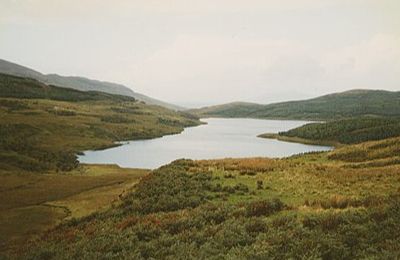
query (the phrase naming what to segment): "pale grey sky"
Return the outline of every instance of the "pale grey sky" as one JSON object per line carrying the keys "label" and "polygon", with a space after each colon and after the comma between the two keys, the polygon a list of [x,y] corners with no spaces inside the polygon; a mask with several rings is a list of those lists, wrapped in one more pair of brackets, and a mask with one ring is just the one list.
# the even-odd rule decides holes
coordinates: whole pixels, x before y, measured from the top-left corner
{"label": "pale grey sky", "polygon": [[76,75],[125,84],[134,90],[162,100],[182,105],[207,105],[241,100],[263,103],[293,99],[301,99],[354,88],[400,90],[400,0],[394,0],[236,0],[204,0],[200,1],[180,0],[114,0],[0,0],[0,57],[35,69],[45,73],[56,73],[64,75]]}

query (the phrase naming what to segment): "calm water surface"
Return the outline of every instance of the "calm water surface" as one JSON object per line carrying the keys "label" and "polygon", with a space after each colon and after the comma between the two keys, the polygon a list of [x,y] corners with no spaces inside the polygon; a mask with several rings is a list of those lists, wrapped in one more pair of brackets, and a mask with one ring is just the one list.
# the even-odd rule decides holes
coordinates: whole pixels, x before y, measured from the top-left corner
{"label": "calm water surface", "polygon": [[143,168],[156,168],[179,158],[198,159],[212,159],[234,157],[232,158],[253,157],[284,157],[299,153],[314,151],[322,151],[331,149],[330,147],[322,146],[308,145],[286,142],[270,139],[258,138],[257,135],[264,133],[274,133],[286,130],[303,125],[307,121],[269,120],[245,119],[223,119],[209,118],[211,119],[201,119],[209,124],[196,127],[186,128],[181,134],[166,136],[159,138],[149,140],[131,141],[121,146],[99,151],[87,151],[84,155],[79,157],[80,162],[87,163],[102,163],[106,164],[110,163],[117,164],[122,167]]}

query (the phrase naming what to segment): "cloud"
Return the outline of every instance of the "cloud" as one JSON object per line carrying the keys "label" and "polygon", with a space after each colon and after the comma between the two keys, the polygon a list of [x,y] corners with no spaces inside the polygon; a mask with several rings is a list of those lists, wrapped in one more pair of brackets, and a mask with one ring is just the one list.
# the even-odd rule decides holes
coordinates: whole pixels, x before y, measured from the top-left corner
{"label": "cloud", "polygon": [[400,54],[400,35],[378,34],[367,41],[330,52],[325,55],[323,61],[326,68],[332,71],[342,68],[343,66],[348,67],[350,62],[353,70],[357,72],[366,72],[378,64],[387,63],[392,63],[392,65],[398,65],[400,62],[399,58]]}
{"label": "cloud", "polygon": [[399,83],[400,67],[400,34],[376,34],[368,40],[354,45],[338,49],[327,53],[321,57],[321,65],[326,70],[328,79],[334,82],[340,82],[344,85],[341,87],[356,87],[400,89]]}
{"label": "cloud", "polygon": [[79,75],[126,84],[135,90],[167,101],[217,103],[239,100],[266,102],[308,97],[353,88],[384,88],[397,90],[400,79],[400,24],[398,18],[399,0],[284,0],[280,1],[264,0],[210,0],[198,1],[176,0],[119,0],[111,3],[105,0],[23,0],[1,0],[0,15],[0,56],[48,73],[57,73],[69,75]]}
{"label": "cloud", "polygon": [[335,6],[348,6],[357,5],[372,6],[376,7],[383,6],[382,2],[392,2],[397,0],[385,0],[381,1],[367,0],[284,0],[277,1],[273,0],[208,0],[198,1],[176,0],[120,0],[111,2],[107,0],[30,0],[2,0],[0,11],[0,21],[5,22],[37,21],[41,22],[44,20],[56,22],[64,21],[70,19],[116,19],[124,17],[128,17],[134,13],[145,13],[154,15],[161,14],[201,14],[217,12],[218,13],[231,13],[261,11],[273,11],[277,12],[294,10],[299,11],[320,9]]}
{"label": "cloud", "polygon": [[[269,39],[235,39],[224,37],[213,37],[193,35],[181,35],[170,45],[163,49],[158,51],[136,66],[134,76],[138,85],[145,87],[149,91],[155,93],[161,89],[174,89],[179,93],[186,93],[187,99],[208,98],[210,90],[223,96],[225,101],[241,98],[263,102],[299,97],[313,96],[330,92],[354,88],[396,88],[400,72],[400,37],[396,35],[380,35],[374,36],[367,41],[347,47],[331,49],[316,48],[292,41]],[[172,93],[166,97],[173,100],[176,94]]]}
{"label": "cloud", "polygon": [[[202,97],[206,97],[211,88],[214,92],[223,94],[227,99],[239,96],[248,98],[250,93],[258,87],[266,86],[265,78],[265,71],[272,67],[284,57],[301,55],[304,51],[304,47],[300,45],[294,45],[289,42],[278,40],[235,39],[230,37],[199,35],[181,35],[170,45],[156,52],[145,60],[137,64],[134,75],[137,85],[143,86],[150,92],[155,92],[162,88],[166,89],[171,88],[176,89],[180,93],[185,92],[189,94],[195,92]],[[173,98],[172,92],[169,98]]]}

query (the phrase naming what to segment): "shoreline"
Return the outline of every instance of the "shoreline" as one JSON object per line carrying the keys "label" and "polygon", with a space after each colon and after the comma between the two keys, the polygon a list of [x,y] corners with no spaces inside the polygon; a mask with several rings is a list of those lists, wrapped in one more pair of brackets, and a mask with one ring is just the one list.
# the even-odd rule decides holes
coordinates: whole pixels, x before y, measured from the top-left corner
{"label": "shoreline", "polygon": [[262,138],[271,139],[275,139],[280,141],[296,143],[311,145],[325,146],[329,146],[334,148],[338,148],[344,146],[343,144],[337,142],[331,141],[326,141],[314,140],[306,139],[298,137],[292,137],[280,135],[276,133],[265,133],[257,136],[257,137]]}
{"label": "shoreline", "polygon": [[[186,129],[186,128],[198,126],[203,126],[208,124],[207,120],[213,118],[201,118],[200,124],[187,126],[180,131],[175,132],[156,137],[135,139],[133,141],[132,139],[123,141],[117,141],[109,146],[103,146],[102,149],[90,150],[86,150],[83,155],[82,153],[78,158],[80,164],[85,164],[99,163],[99,161],[92,161],[84,159],[86,154],[91,152],[102,151],[109,149],[117,147],[128,144],[132,141],[133,143],[137,141],[144,140],[155,140],[159,138],[163,138],[164,136],[177,135],[182,134]],[[331,150],[338,145],[336,145],[329,143],[327,144],[323,143],[311,142],[307,140],[298,140],[293,139],[289,140],[278,137],[274,135],[273,139],[274,138],[284,142],[286,141],[288,142],[308,144],[315,145],[326,146],[321,148],[325,151],[326,150]],[[131,169],[132,165],[121,165],[114,161],[109,163],[116,164],[123,168],[127,167]],[[273,155],[269,155],[268,158],[281,157],[285,157],[289,155],[281,156]],[[257,131],[250,134],[253,138],[257,136]],[[227,157],[217,157],[211,159],[221,159]],[[163,165],[151,167],[149,167],[155,169]],[[257,120],[265,121],[265,119],[254,119]],[[315,147],[315,150],[319,150],[320,148]],[[203,157],[200,159],[204,159],[207,157]],[[291,154],[289,156],[296,154],[297,153]],[[287,121],[292,121],[292,120],[284,120]],[[214,119],[220,119],[219,117]],[[282,121],[281,119],[276,121]],[[263,137],[261,135],[257,137]],[[261,140],[256,142],[262,142]],[[238,117],[234,119],[239,119]],[[248,119],[247,117],[243,119]],[[293,120],[294,122],[298,120]],[[149,168],[148,166],[144,168]],[[229,158],[232,156],[228,156]],[[167,164],[171,162],[165,163]]]}
{"label": "shoreline", "polygon": [[301,121],[313,123],[323,122],[327,121],[324,119],[310,119],[298,118],[272,117],[265,117],[267,118],[259,117],[240,117],[214,116],[204,116],[200,115],[199,118],[202,119],[245,119],[264,120],[284,121]]}
{"label": "shoreline", "polygon": [[[204,122],[201,121],[197,124],[193,125],[183,126],[179,131],[166,133],[154,136],[142,137],[141,137],[134,139],[126,138],[128,139],[116,140],[111,142],[113,143],[101,145],[100,146],[89,149],[82,151],[77,151],[75,154],[78,156],[84,156],[85,152],[92,151],[102,151],[104,150],[113,148],[118,147],[133,141],[150,140],[160,138],[167,136],[181,134],[186,128],[197,127],[208,123]],[[78,164],[81,164],[80,160]]]}

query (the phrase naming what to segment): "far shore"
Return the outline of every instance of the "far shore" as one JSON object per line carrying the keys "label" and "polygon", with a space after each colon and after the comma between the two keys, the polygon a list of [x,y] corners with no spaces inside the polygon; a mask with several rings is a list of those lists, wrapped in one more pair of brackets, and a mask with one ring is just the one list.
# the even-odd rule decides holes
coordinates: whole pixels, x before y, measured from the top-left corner
{"label": "far shore", "polygon": [[343,146],[343,144],[337,142],[324,140],[313,140],[296,137],[292,137],[280,135],[276,133],[266,133],[256,136],[262,138],[275,139],[281,141],[297,143],[312,145],[329,146],[336,148]]}

